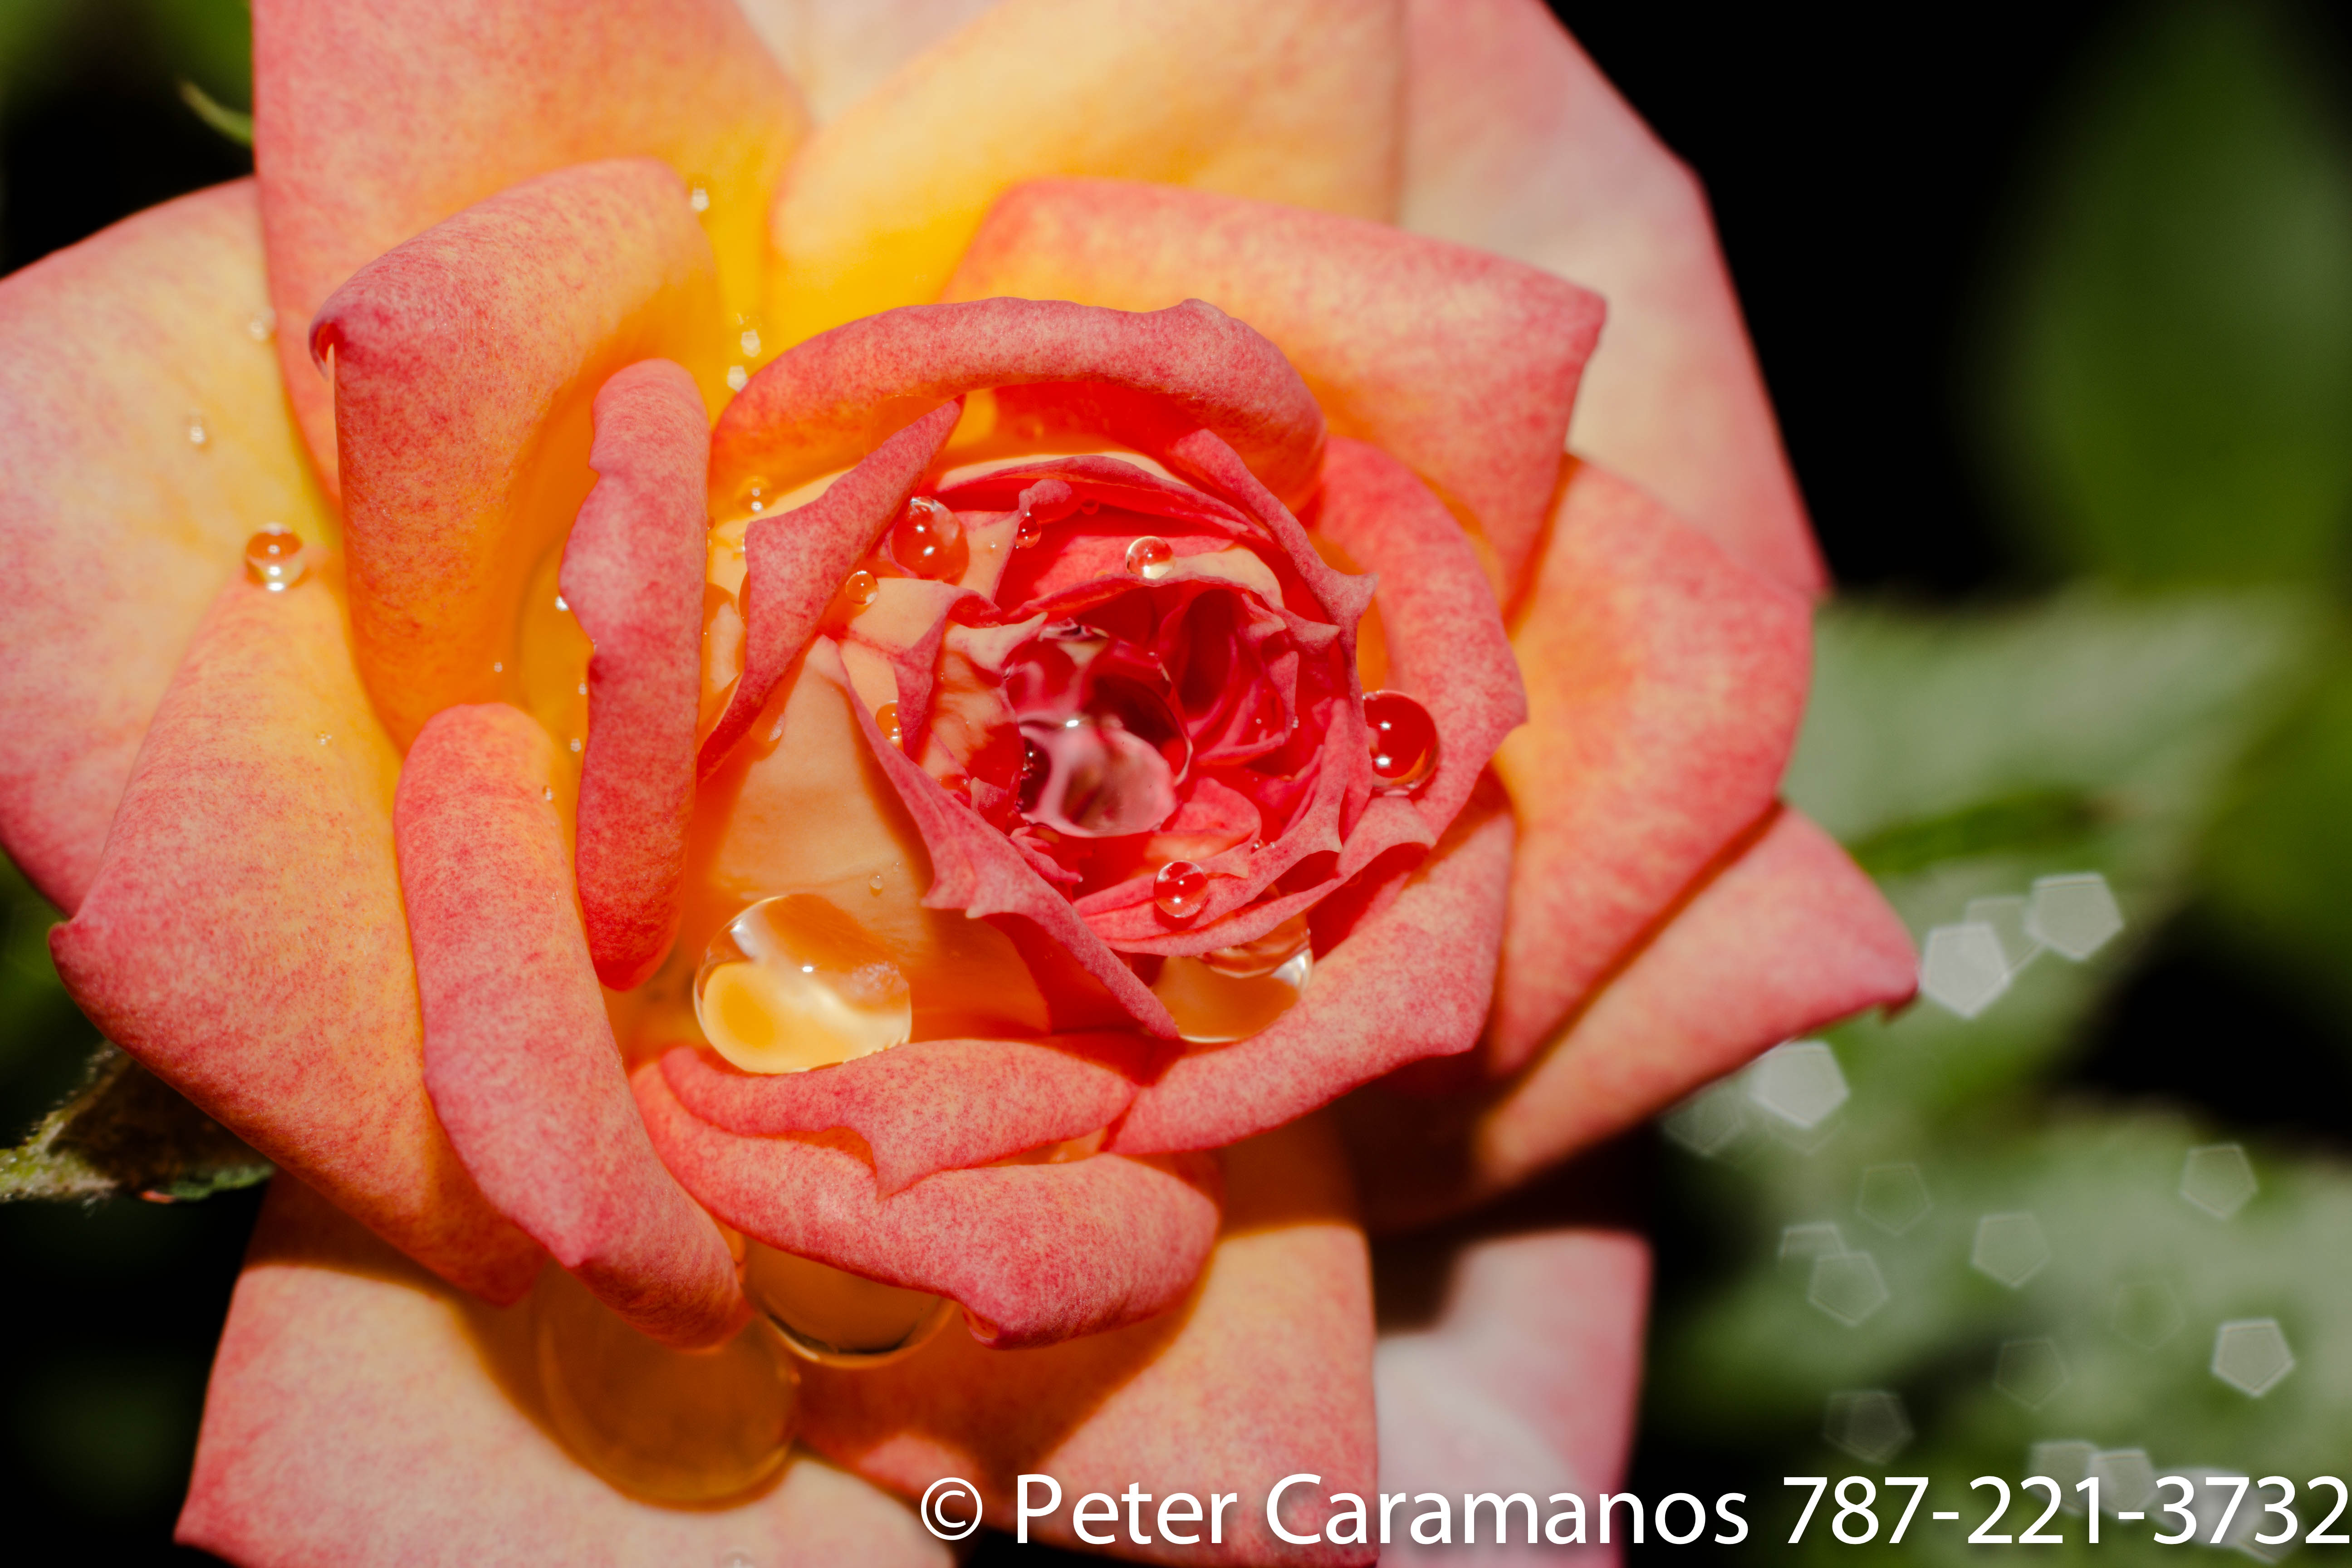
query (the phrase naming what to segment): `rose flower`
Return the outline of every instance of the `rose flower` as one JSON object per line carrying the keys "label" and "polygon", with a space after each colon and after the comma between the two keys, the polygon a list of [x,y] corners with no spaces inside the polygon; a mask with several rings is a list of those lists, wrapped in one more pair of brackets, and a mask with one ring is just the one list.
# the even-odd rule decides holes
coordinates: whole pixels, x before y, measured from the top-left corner
{"label": "rose flower", "polygon": [[0,283],[0,541],[17,600],[0,629],[0,837],[68,919],[52,935],[60,974],[105,1034],[278,1165],[214,1374],[181,1538],[240,1562],[944,1560],[906,1501],[952,1475],[992,1522],[1133,1555],[1369,1562],[1391,1531],[1380,1490],[1601,1489],[1623,1465],[1647,1268],[1637,1238],[1564,1219],[1452,1243],[1436,1318],[1377,1337],[1365,1227],[1433,1224],[1517,1185],[1791,1035],[1911,990],[1909,942],[1866,879],[1773,794],[1802,708],[1818,563],[1696,188],[1534,0],[606,1],[256,0],[256,177],[164,205]]}

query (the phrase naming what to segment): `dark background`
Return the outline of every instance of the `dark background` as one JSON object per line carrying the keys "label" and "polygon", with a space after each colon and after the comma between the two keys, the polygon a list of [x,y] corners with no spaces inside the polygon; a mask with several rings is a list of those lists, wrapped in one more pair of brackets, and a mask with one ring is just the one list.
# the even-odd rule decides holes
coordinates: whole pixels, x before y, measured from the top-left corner
{"label": "dark background", "polygon": [[[1783,430],[1839,584],[1929,604],[2021,595],[2050,580],[2053,566],[2008,523],[1971,410],[1981,405],[1982,353],[2031,216],[2051,198],[2050,153],[2132,8],[2100,3],[1927,9],[1853,25],[1772,9],[1558,3],[1554,5],[1604,69],[1706,184]],[[47,1536],[87,1562],[204,1561],[168,1545],[206,1369],[257,1197],[250,1192],[179,1206],[1,1207],[0,1511],[16,1543]],[[236,107],[248,102],[233,16],[207,2],[92,3],[0,18],[0,50],[15,49],[0,98],[0,267],[17,268],[157,200],[248,171],[250,156],[200,122],[177,95],[184,76]],[[2237,1124],[2342,1137],[2352,1100],[2337,1026],[2303,991],[2197,937],[2193,911],[2126,988],[2074,1071],[2081,1086],[2198,1100]],[[36,990],[0,1028],[0,1116],[20,1127],[69,1087],[86,1026]],[[1704,1489],[1727,1457],[1650,1442],[1636,1458],[1638,1490]],[[1666,1213],[1660,1228],[1661,1295],[1670,1297],[1711,1267],[1704,1245]],[[2223,1026],[2269,1068],[2214,1081],[2200,1071],[2198,1046]],[[2325,19],[2295,14],[2314,58],[2335,70],[2344,39]],[[37,929],[10,932],[9,963],[45,963]]]}

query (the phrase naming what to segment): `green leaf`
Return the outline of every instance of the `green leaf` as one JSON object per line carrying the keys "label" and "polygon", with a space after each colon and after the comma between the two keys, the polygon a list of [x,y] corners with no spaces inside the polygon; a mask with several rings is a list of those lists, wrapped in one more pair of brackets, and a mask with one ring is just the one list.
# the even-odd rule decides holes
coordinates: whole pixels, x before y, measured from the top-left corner
{"label": "green leaf", "polygon": [[253,116],[248,112],[233,110],[216,101],[194,81],[183,78],[178,84],[179,95],[191,110],[206,124],[227,139],[248,149],[253,146],[254,132]]}
{"label": "green leaf", "polygon": [[2246,0],[2181,0],[2117,13],[2120,30],[2067,127],[2010,287],[1996,293],[1983,421],[2026,545],[2053,563],[2137,581],[2276,579],[2340,569],[2352,508],[2352,141],[2294,12]]}
{"label": "green leaf", "polygon": [[269,1163],[131,1058],[109,1045],[92,1058],[87,1081],[80,1091],[48,1115],[21,1145],[0,1154],[0,1201],[35,1198],[87,1200],[131,1194],[166,1202],[194,1199],[265,1181],[273,1171]]}

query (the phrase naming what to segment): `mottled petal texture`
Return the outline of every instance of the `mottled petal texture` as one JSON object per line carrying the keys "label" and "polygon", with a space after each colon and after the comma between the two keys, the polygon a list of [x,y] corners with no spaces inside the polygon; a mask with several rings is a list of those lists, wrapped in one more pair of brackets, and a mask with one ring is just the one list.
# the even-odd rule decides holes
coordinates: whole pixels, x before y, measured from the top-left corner
{"label": "mottled petal texture", "polygon": [[332,370],[352,585],[352,625],[362,669],[395,739],[404,744],[441,707],[517,696],[520,665],[512,645],[520,586],[562,540],[594,479],[589,466],[592,398],[612,374],[647,356],[676,358],[717,384],[720,320],[711,252],[675,173],[650,159],[578,165],[507,189],[371,261],[328,300],[311,331],[311,353]]}
{"label": "mottled petal texture", "polygon": [[244,540],[268,521],[282,522],[313,543],[332,538],[335,524],[311,481],[286,408],[272,350],[254,186],[243,180],[160,205],[0,279],[0,574],[10,586],[0,650],[0,843],[38,889],[70,914],[88,890],[144,731],[201,619],[238,565]]}
{"label": "mottled petal texture", "polygon": [[1653,134],[1538,0],[1410,0],[1403,226],[1543,267],[1600,292],[1610,303],[1607,340],[1589,367],[1570,438],[1572,446],[1642,485],[1754,569],[1801,593],[1818,594],[1827,584],[1697,180]]}
{"label": "mottled petal texture", "polygon": [[599,476],[567,539],[559,581],[562,595],[595,647],[588,668],[589,724],[580,781],[575,855],[583,921],[600,980],[616,989],[630,989],[653,973],[675,935],[693,796],[705,587],[708,427],[699,394],[688,372],[668,361],[646,361],[618,373],[599,391],[593,407],[595,439],[589,461]]}
{"label": "mottled petal texture", "polygon": [[394,810],[401,883],[412,932],[424,1023],[425,1082],[440,1121],[490,1200],[626,1320],[665,1342],[690,1346],[717,1342],[747,1318],[726,1239],[662,1167],[636,1116],[571,891],[571,868],[552,795],[552,745],[532,720],[500,704],[446,709],[427,725],[402,765]]}
{"label": "mottled petal texture", "polygon": [[584,6],[563,0],[260,0],[254,5],[255,152],[268,241],[270,293],[287,331],[279,347],[285,382],[328,484],[335,484],[337,438],[331,389],[306,361],[303,329],[327,299],[363,265],[437,223],[518,183],[576,163],[637,155],[661,159],[709,197],[699,224],[709,236],[728,310],[751,312],[760,301],[769,198],[803,122],[792,88],[730,0],[617,0]]}
{"label": "mottled petal texture", "polygon": [[151,724],[96,878],[73,921],[54,930],[50,946],[66,985],[100,1028],[214,1117],[394,1244],[453,1280],[500,1301],[520,1296],[544,1259],[538,1247],[494,1212],[454,1152],[425,1096],[417,994],[394,856],[394,791],[400,763],[359,687],[332,584],[316,578],[277,594],[239,581],[223,589]]}
{"label": "mottled petal texture", "polygon": [[947,1568],[951,1559],[901,1502],[824,1464],[798,1458],[772,1488],[732,1506],[688,1510],[637,1500],[601,1479],[558,1444],[539,1392],[530,1308],[493,1310],[442,1287],[375,1242],[323,1200],[281,1175],[268,1195],[214,1363],[179,1541],[242,1563],[280,1568],[329,1563],[353,1568],[415,1568],[419,1565],[714,1564],[740,1551],[766,1568]]}

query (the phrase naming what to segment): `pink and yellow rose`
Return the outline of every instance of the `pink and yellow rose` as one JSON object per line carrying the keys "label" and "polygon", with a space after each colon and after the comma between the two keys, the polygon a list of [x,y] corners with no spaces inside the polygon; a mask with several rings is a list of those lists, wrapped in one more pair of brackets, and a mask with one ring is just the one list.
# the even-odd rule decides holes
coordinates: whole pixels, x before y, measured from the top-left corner
{"label": "pink and yellow rose", "polygon": [[[1837,847],[1774,797],[1807,686],[1809,601],[1823,580],[1696,187],[1534,0],[616,0],[596,6],[257,0],[257,177],[148,212],[0,284],[0,545],[20,601],[0,630],[0,837],[69,918],[52,939],[60,973],[107,1034],[279,1165],[216,1365],[182,1537],[241,1562],[929,1558],[940,1550],[895,1497],[958,1474],[1006,1521],[1017,1475],[1244,1496],[1213,1559],[1376,1552],[1330,1499],[1486,1481],[1452,1469],[1479,1452],[1590,1492],[1622,1465],[1646,1268],[1637,1239],[1569,1225],[1465,1247],[1435,1325],[1376,1343],[1365,1227],[1432,1222],[1507,1190],[1793,1034],[1911,990],[1906,933]],[[828,1353],[812,1289],[961,1324],[896,1357]],[[1263,1496],[1297,1471],[1321,1477],[1285,1514],[1313,1547],[1276,1537]],[[759,1312],[815,1358],[794,1378]]]}

